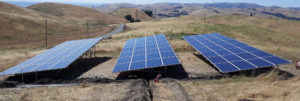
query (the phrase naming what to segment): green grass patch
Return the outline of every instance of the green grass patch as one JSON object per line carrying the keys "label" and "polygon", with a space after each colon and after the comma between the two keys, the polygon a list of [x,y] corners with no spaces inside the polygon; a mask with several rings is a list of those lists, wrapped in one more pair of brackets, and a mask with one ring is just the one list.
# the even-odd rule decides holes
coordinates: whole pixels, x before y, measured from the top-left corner
{"label": "green grass patch", "polygon": [[5,35],[0,37],[2,38],[0,39],[5,40],[12,41],[13,39],[13,37],[11,36]]}
{"label": "green grass patch", "polygon": [[168,32],[163,33],[165,34],[169,41],[170,40],[183,40],[183,36],[192,35],[187,33],[182,32],[176,33]]}

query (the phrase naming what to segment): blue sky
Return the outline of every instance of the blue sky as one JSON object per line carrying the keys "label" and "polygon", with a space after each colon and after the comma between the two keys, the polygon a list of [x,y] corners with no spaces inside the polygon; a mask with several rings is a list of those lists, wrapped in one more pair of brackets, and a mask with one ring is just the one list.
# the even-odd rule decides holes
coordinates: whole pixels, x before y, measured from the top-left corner
{"label": "blue sky", "polygon": [[99,4],[110,3],[131,3],[142,4],[157,3],[162,2],[179,3],[214,3],[231,2],[239,2],[254,3],[265,6],[272,6],[289,7],[300,7],[300,0],[0,0],[1,1],[26,1],[43,2],[62,2],[67,3],[65,2],[82,3],[91,3],[95,4],[95,3]]}

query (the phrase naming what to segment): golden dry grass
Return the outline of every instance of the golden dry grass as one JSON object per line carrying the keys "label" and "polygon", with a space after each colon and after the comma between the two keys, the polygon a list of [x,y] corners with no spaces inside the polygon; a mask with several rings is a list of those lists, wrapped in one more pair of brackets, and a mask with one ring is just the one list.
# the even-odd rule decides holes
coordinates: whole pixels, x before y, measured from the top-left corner
{"label": "golden dry grass", "polygon": [[119,83],[99,84],[94,84],[84,83],[80,85],[82,86],[62,87],[45,87],[25,88],[13,88],[1,89],[0,93],[1,95],[0,100],[5,101],[101,101],[108,101],[117,100],[121,99],[125,97],[128,90],[127,88],[131,85],[127,82],[122,82],[124,83]]}
{"label": "golden dry grass", "polygon": [[100,24],[106,24],[119,23],[123,23],[127,22],[125,19],[112,16],[106,14],[91,8],[89,8],[78,6],[66,4],[52,3],[39,3],[41,4],[36,4],[29,7],[28,8],[39,12],[55,16],[70,19],[68,20],[81,21],[85,22],[88,21],[98,21],[102,23]]}
{"label": "golden dry grass", "polygon": [[[108,42],[120,43],[124,44],[127,39],[134,38],[163,33],[166,35],[175,51],[183,51],[190,50],[188,45],[185,41],[181,38],[186,35],[196,34],[213,33],[217,32],[236,39],[243,42],[254,46],[258,48],[272,53],[288,59],[293,60],[300,59],[300,43],[300,38],[298,33],[293,32],[298,29],[297,26],[300,22],[294,21],[290,21],[282,20],[291,23],[287,23],[289,27],[286,32],[281,32],[282,27],[276,27],[277,30],[259,25],[259,24],[255,25],[255,20],[262,22],[261,18],[257,17],[250,18],[239,15],[230,15],[234,18],[231,20],[237,20],[250,23],[234,24],[219,24],[219,19],[221,23],[224,19],[228,19],[228,16],[221,16],[216,19],[215,17],[207,18],[208,22],[204,23],[201,17],[185,16],[185,17],[156,20],[145,22],[127,24],[127,31],[123,33],[119,34],[113,36],[113,40]],[[263,19],[268,19],[263,23],[269,23],[277,25],[275,19],[265,18]],[[118,46],[119,49],[123,47]],[[294,33],[286,33],[288,32],[292,32]]]}
{"label": "golden dry grass", "polygon": [[[112,18],[108,15],[104,16],[106,14],[100,15],[103,13],[91,9],[74,6],[67,5],[53,4],[54,8],[60,9],[66,9],[66,12],[61,11],[66,14],[70,9],[71,8],[75,8],[71,10],[78,10],[78,12],[82,12],[86,11],[83,15],[96,15],[94,16],[81,16],[80,19],[82,20],[72,20],[72,17],[77,17],[67,13],[68,16],[62,17],[54,16],[50,14],[43,13],[35,11],[30,9],[18,7],[17,6],[2,2],[0,2],[0,23],[1,21],[0,30],[0,51],[6,50],[19,49],[30,48],[30,49],[34,48],[38,48],[45,47],[45,20],[48,19],[48,45],[51,47],[64,41],[78,39],[87,38],[87,29],[86,23],[87,19],[93,19],[89,21],[89,29],[90,37],[94,37],[96,36],[105,34],[113,29],[116,25],[107,25],[114,23],[118,21],[123,22]],[[110,18],[114,21],[109,23],[109,20],[102,21],[96,19],[105,19]],[[65,5],[67,7],[61,7]],[[38,7],[43,6],[42,4]]]}
{"label": "golden dry grass", "polygon": [[[215,71],[204,62],[192,55],[188,53],[192,48],[182,39],[182,36],[196,34],[218,32],[230,37],[232,37],[238,40],[283,57],[290,59],[300,59],[300,45],[294,43],[299,43],[299,37],[294,37],[290,36],[290,33],[285,33],[278,30],[257,25],[245,24],[218,24],[217,21],[204,24],[203,19],[196,17],[188,17],[172,18],[135,23],[127,24],[127,28],[125,32],[118,34],[112,36],[112,39],[101,41],[97,46],[97,51],[111,53],[111,52],[118,53],[120,52],[127,39],[135,38],[163,33],[166,35],[173,48],[183,64],[184,69],[189,73],[202,74],[206,73],[201,73],[201,69],[210,68],[205,70],[210,73],[215,73]],[[185,91],[190,97],[196,101],[203,101],[201,100],[214,101],[218,100],[225,101],[235,101],[241,99],[279,101],[298,101],[300,93],[300,78],[296,77],[289,80],[282,80],[283,77],[279,76],[276,71],[271,73],[256,77],[242,76],[240,75],[235,77],[216,80],[197,80],[175,81],[182,85]],[[65,99],[73,98],[72,96],[67,94],[65,95],[60,92],[68,91],[73,92],[73,94],[77,96],[86,96],[85,94],[93,93],[97,94],[99,93],[94,92],[91,86],[87,85],[87,87],[80,88],[68,87],[51,89],[49,88],[34,88],[18,90],[18,88],[9,89],[5,89],[5,93],[14,97],[21,94],[14,95],[15,92],[24,92],[28,90],[29,93],[23,94],[25,96],[21,99],[29,99],[33,96],[38,100],[42,100],[48,98],[55,98],[55,96],[60,96]],[[172,90],[164,89],[155,92],[161,93],[166,96],[170,96]],[[236,19],[242,19],[247,21],[247,18],[235,15]],[[105,89],[105,92],[112,93],[116,93],[111,89]],[[31,95],[39,92],[38,96],[47,96],[38,99],[37,96]],[[113,61],[109,61],[110,65],[103,65],[113,67]],[[49,95],[42,93],[42,91],[46,91],[49,90]],[[300,22],[288,23],[294,26]],[[252,19],[260,21],[259,18],[252,18]],[[159,84],[156,86],[164,86],[164,84]],[[298,28],[297,27],[290,28],[294,30]],[[94,97],[94,95],[92,94],[88,97]],[[85,91],[86,88],[92,91]],[[207,18],[211,20],[216,18]],[[106,68],[105,70],[109,71],[110,69]],[[219,19],[223,19],[221,15]],[[194,70],[198,68],[198,72]],[[224,16],[225,19],[228,16]],[[253,21],[249,21],[250,24]],[[290,65],[288,68],[292,68]],[[113,100],[112,98],[107,100]],[[196,63],[197,61],[201,62]]]}
{"label": "golden dry grass", "polygon": [[[228,23],[223,23],[221,22],[229,16],[223,16],[208,18],[206,23],[204,24],[202,18],[185,16],[187,17],[171,18],[131,24],[127,24],[127,31],[121,34],[113,35],[112,39],[100,44],[112,43],[121,45],[109,47],[113,49],[121,49],[123,44],[125,43],[127,39],[134,38],[163,33],[165,34],[182,62],[183,66],[190,76],[194,73],[199,74],[206,74],[194,69],[200,69],[210,73],[214,73],[213,71],[205,68],[212,68],[207,65],[199,65],[203,62],[195,63],[202,60],[195,60],[194,56],[193,56],[188,53],[191,49],[189,45],[182,39],[182,36],[187,35],[217,32],[254,46],[258,48],[282,57],[293,60],[300,59],[300,44],[296,44],[300,42],[299,33],[293,32],[298,29],[296,27],[300,22],[294,21],[282,20],[290,23],[286,23],[290,28],[285,31],[281,31],[285,29],[281,27],[272,28],[255,23],[259,22],[267,24],[277,25],[276,20],[278,19],[262,18],[268,20],[262,20],[258,17],[251,18],[237,15],[232,15],[233,19],[232,18],[233,23],[229,23],[231,20],[226,20]],[[226,78],[218,80],[197,80],[177,81],[184,87],[186,92],[196,101],[234,101],[242,99],[246,99],[262,101],[298,101],[300,97],[296,95],[300,95],[300,86],[299,77],[296,77],[289,80],[281,80],[281,77],[275,72],[274,72],[256,77],[240,76],[230,78]],[[167,96],[171,96],[169,92],[164,89],[159,89],[158,93]],[[284,66],[281,68],[285,68],[291,71],[296,71],[292,65]],[[248,22],[246,23],[240,23],[236,24],[233,20],[237,20],[241,22]],[[155,86],[163,86],[165,85],[158,84]],[[163,98],[162,100],[168,100]]]}
{"label": "golden dry grass", "polygon": [[111,12],[108,14],[116,17],[123,18],[123,20],[126,15],[130,15],[135,19],[140,19],[142,21],[147,21],[152,20],[152,18],[143,12],[137,9],[133,8],[121,8],[123,9],[119,9]]}
{"label": "golden dry grass", "polygon": [[253,100],[258,101],[298,101],[300,98],[299,93],[300,95],[300,78],[298,77],[288,80],[279,80],[283,77],[278,76],[276,72],[271,72],[273,73],[263,75],[256,77],[247,77],[239,76],[231,78],[226,78],[218,80],[188,81],[180,81],[181,84],[193,99],[197,101],[214,101],[218,100],[225,101],[237,101],[243,99]]}

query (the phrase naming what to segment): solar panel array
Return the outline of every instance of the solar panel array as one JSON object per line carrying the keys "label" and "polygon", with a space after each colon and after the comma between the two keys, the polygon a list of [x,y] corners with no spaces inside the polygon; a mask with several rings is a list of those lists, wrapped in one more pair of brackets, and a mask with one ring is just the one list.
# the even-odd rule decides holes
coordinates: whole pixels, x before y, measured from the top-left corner
{"label": "solar panel array", "polygon": [[291,62],[289,61],[281,58],[253,47],[228,37],[222,35],[217,33],[213,33],[211,34],[195,35],[189,36],[185,36],[184,39],[194,48],[208,60],[217,68],[223,73],[239,71],[244,70],[255,69],[257,68],[268,67],[281,64],[286,64]]}
{"label": "solar panel array", "polygon": [[103,36],[104,38],[112,35],[115,34],[122,32],[125,26],[125,24],[120,24],[118,28],[115,30]]}
{"label": "solar panel array", "polygon": [[87,51],[97,43],[104,38],[102,37],[98,37],[100,38],[96,38],[88,39],[71,41],[67,41],[52,48],[26,61],[4,71],[5,72],[0,73],[0,75],[9,75],[26,73],[42,71],[53,70],[61,69],[65,68]]}
{"label": "solar panel array", "polygon": [[180,64],[179,60],[178,59],[168,41],[165,36],[166,35],[161,34],[159,35],[151,36],[133,39],[127,40],[127,41],[120,55],[113,71],[114,72],[118,72],[134,70],[157,67],[175,65]]}

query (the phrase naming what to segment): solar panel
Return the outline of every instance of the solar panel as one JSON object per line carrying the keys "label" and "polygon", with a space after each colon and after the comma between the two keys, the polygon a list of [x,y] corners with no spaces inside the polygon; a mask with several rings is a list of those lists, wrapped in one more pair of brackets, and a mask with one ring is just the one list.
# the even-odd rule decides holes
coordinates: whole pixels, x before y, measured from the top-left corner
{"label": "solar panel", "polygon": [[115,34],[122,32],[125,26],[125,24],[120,24],[120,26],[115,30],[103,36],[104,38],[112,35]]}
{"label": "solar panel", "polygon": [[215,67],[219,69],[220,72],[225,73],[239,71],[244,70],[255,69],[264,67],[268,67],[281,64],[286,64],[291,62],[289,61],[258,49],[238,41],[228,37],[222,35],[217,33],[213,33],[211,34],[194,35],[190,36],[184,36],[184,39],[195,49],[214,65]]}
{"label": "solar panel", "polygon": [[0,75],[9,75],[26,73],[42,71],[53,70],[61,69],[65,68],[87,51],[102,39],[103,39],[103,37],[99,37],[97,38],[85,39],[83,40],[67,41],[52,48],[26,61],[4,71],[5,72],[0,73]]}
{"label": "solar panel", "polygon": [[148,68],[160,67],[165,66],[176,65],[180,64],[179,60],[174,52],[165,36],[166,35],[161,34],[157,35],[127,40],[126,44],[123,48],[119,58],[118,59],[114,69],[113,72],[119,72],[126,71],[143,69]]}

